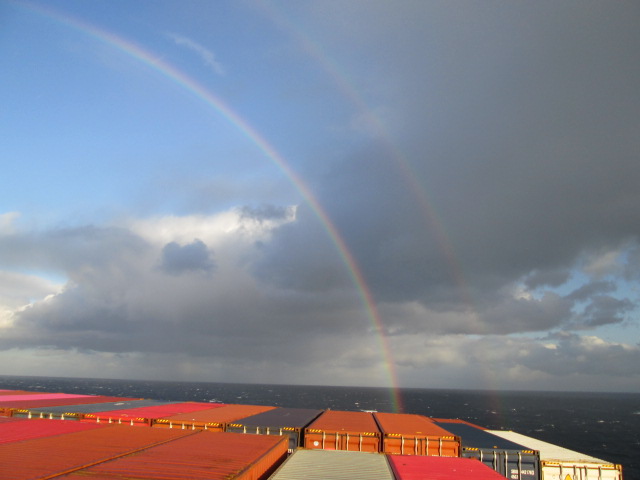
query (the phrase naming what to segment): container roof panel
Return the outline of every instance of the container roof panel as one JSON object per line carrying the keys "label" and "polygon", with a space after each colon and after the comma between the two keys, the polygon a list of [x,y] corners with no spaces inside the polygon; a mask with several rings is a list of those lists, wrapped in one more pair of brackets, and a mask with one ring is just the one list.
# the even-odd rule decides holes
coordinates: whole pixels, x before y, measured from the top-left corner
{"label": "container roof panel", "polygon": [[276,408],[271,406],[246,405],[234,404],[228,404],[221,406],[198,411],[165,417],[165,419],[177,422],[193,422],[216,423],[223,423],[237,420]]}
{"label": "container roof panel", "polygon": [[98,424],[83,424],[79,422],[54,420],[15,418],[8,418],[9,422],[0,422],[0,444],[44,437],[49,437],[98,428],[103,428]]}
{"label": "container roof panel", "polygon": [[356,432],[379,433],[379,430],[372,414],[367,412],[338,411],[334,410],[327,410],[307,428],[314,429],[330,432]]}
{"label": "container roof panel", "polygon": [[333,450],[296,450],[269,480],[369,480],[373,479],[382,480],[394,480],[385,456],[380,454]]}
{"label": "container roof panel", "polygon": [[451,423],[437,422],[438,425],[455,435],[460,436],[463,449],[468,447],[497,450],[511,450],[515,451],[532,450],[524,446],[489,433],[485,430],[481,430],[466,424],[460,423]]}
{"label": "container roof panel", "polygon": [[381,432],[388,434],[396,434],[426,436],[452,436],[448,431],[437,425],[432,421],[422,415],[408,414],[380,413],[374,413],[374,417],[378,423]]}
{"label": "container roof panel", "polygon": [[[0,444],[0,455],[3,478],[14,480],[28,480],[56,475],[91,464],[108,460],[194,433],[187,430],[157,429],[149,428],[133,428],[117,426],[106,426],[102,428],[95,428],[78,432],[65,434],[62,442],[58,436],[33,439],[19,442]],[[51,422],[62,422],[59,420],[51,420]]]}
{"label": "container roof panel", "polygon": [[459,480],[463,479],[486,480],[503,480],[506,478],[481,462],[475,459],[455,457],[417,456],[395,455],[388,457],[389,463],[394,473],[397,480],[423,480],[427,478],[431,480]]}
{"label": "container roof panel", "polygon": [[488,432],[505,439],[524,445],[529,448],[540,452],[540,459],[549,461],[553,460],[568,461],[584,463],[588,463],[611,464],[612,463],[585,454],[552,444],[515,432],[511,431],[487,430]]}
{"label": "container roof panel", "polygon": [[104,479],[138,479],[161,478],[165,480],[218,480],[234,478],[244,475],[248,478],[262,478],[286,457],[287,441],[282,437],[257,436],[218,432],[217,433],[201,431],[193,435],[176,440],[166,444],[150,448],[61,477],[68,480],[73,479],[97,478]]}
{"label": "container roof panel", "polygon": [[284,408],[275,408],[275,409],[254,415],[241,419],[238,423],[245,426],[253,426],[258,427],[263,426],[267,427],[274,426],[280,427],[303,428],[310,423],[322,413],[322,410],[312,409]]}

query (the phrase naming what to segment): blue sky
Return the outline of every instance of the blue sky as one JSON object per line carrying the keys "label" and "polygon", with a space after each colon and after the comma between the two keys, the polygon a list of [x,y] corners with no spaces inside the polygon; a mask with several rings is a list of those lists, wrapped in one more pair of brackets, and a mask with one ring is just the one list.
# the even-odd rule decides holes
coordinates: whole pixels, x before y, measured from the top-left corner
{"label": "blue sky", "polygon": [[66,1],[52,2],[0,2],[0,135],[3,188],[0,197],[0,359],[7,374],[319,384],[476,388],[639,391],[640,331],[638,320],[640,125],[638,6],[595,2],[344,2]]}

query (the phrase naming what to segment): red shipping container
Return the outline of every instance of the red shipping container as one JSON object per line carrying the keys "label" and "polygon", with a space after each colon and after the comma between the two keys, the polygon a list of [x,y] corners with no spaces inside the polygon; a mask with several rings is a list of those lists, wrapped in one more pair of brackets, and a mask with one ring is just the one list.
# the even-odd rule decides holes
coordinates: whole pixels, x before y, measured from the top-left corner
{"label": "red shipping container", "polygon": [[31,420],[22,418],[8,418],[4,419],[0,419],[0,444],[26,440],[35,438],[48,437],[81,431],[89,430],[95,428],[102,428],[102,426],[97,424],[81,424],[78,422],[74,422],[54,420],[45,420],[35,419]]}
{"label": "red shipping container", "polygon": [[[0,444],[0,479],[28,480],[52,477],[92,465],[176,439],[195,432],[179,430],[166,430],[147,428],[129,428],[114,426],[108,426],[58,436],[33,439],[24,441]],[[58,419],[49,422],[60,422]]]}
{"label": "red shipping container", "polygon": [[224,431],[227,424],[243,418],[277,408],[272,406],[243,405],[237,404],[226,404],[215,408],[211,408],[194,412],[181,414],[158,419],[153,421],[153,426],[156,427],[186,429],[200,429],[216,431]]}
{"label": "red shipping container", "polygon": [[460,439],[425,417],[420,415],[411,414],[373,413],[382,434],[382,452],[390,454],[448,456],[456,457],[460,456]]}
{"label": "red shipping container", "polygon": [[371,452],[380,452],[380,431],[371,413],[328,410],[306,428],[305,432],[304,447],[311,449],[340,450]]}
{"label": "red shipping container", "polygon": [[161,418],[208,409],[217,404],[193,402],[184,402],[182,403],[176,403],[143,407],[83,414],[81,418],[81,422],[113,423],[136,425],[146,425],[150,426],[154,420]]}
{"label": "red shipping container", "polygon": [[456,457],[414,456],[394,455],[387,458],[394,474],[396,480],[460,480],[464,479],[483,480],[504,480],[506,478],[476,459]]}
{"label": "red shipping container", "polygon": [[167,444],[147,449],[61,477],[68,480],[90,479],[95,480],[150,479],[177,480],[225,480],[229,479],[244,480],[256,480],[265,478],[281,464],[287,455],[287,441],[286,437],[253,436],[231,433],[198,431],[193,435],[173,441]]}

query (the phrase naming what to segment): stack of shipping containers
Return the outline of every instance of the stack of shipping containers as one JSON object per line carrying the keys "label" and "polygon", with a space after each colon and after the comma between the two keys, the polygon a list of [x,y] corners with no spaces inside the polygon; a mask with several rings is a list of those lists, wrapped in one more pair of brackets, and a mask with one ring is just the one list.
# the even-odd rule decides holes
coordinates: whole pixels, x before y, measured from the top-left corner
{"label": "stack of shipping containers", "polygon": [[[327,480],[379,479],[384,480],[459,479],[494,480],[505,477],[514,480],[622,480],[622,467],[611,463],[513,432],[491,431],[462,420],[432,419],[420,415],[284,408],[267,406],[189,402],[171,402],[113,397],[0,390],[0,479],[60,478],[74,480],[83,478],[118,479],[231,479],[264,480],[276,470],[272,480],[320,479]],[[133,428],[129,426],[160,427],[156,428]]]}
{"label": "stack of shipping containers", "polygon": [[304,428],[308,425],[322,413],[323,410],[290,408],[277,408],[255,415],[244,418],[236,422],[227,425],[226,431],[231,432],[255,434],[287,436],[289,440],[289,450],[292,451],[298,447],[303,445],[303,436]]}
{"label": "stack of shipping containers", "polygon": [[516,480],[539,480],[539,452],[491,434],[485,430],[479,429],[467,424],[454,422],[441,422],[436,423],[446,430],[461,438],[462,448],[462,456],[477,459],[509,479]]}
{"label": "stack of shipping containers", "polygon": [[500,437],[526,446],[540,452],[541,480],[547,480],[566,479],[568,475],[572,480],[585,480],[589,479],[606,480],[622,480],[622,466],[574,451],[511,431],[500,431],[488,430],[488,432]]}
{"label": "stack of shipping containers", "polygon": [[[60,435],[54,434],[27,440],[8,442],[0,445],[0,462],[3,479],[20,480],[47,478],[67,472],[78,470],[87,466],[116,458],[175,439],[194,432],[178,430],[164,430],[148,428],[137,428],[68,422],[83,427],[91,426],[91,429]],[[60,420],[46,420],[51,424],[64,423]]]}
{"label": "stack of shipping containers", "polygon": [[164,417],[154,421],[152,426],[163,428],[196,429],[218,431],[224,431],[227,424],[232,423],[244,418],[276,408],[271,406],[229,404],[219,405],[203,410]]}
{"label": "stack of shipping containers", "polygon": [[193,402],[184,402],[182,403],[167,403],[155,405],[144,406],[113,410],[107,409],[83,414],[79,420],[82,422],[113,423],[135,425],[143,425],[150,426],[158,419],[212,408],[212,404]]}
{"label": "stack of shipping containers", "polygon": [[345,450],[365,452],[380,452],[380,432],[372,414],[367,412],[359,412],[327,410],[304,430],[304,447],[311,449],[338,450]]}
{"label": "stack of shipping containers", "polygon": [[5,394],[0,395],[0,414],[4,415],[21,416],[28,416],[31,411],[39,408],[61,406],[88,404],[133,400],[125,398],[89,395],[55,394],[49,393],[45,394],[41,393],[36,393],[26,394],[22,393],[16,394],[9,394],[5,392]]}
{"label": "stack of shipping containers", "polygon": [[93,412],[97,412],[127,408],[136,408],[167,404],[168,402],[151,400],[109,401],[113,398],[105,397],[104,402],[96,403],[77,404],[53,406],[32,407],[28,409],[14,410],[13,416],[18,417],[43,418],[69,420],[80,420],[82,416]]}
{"label": "stack of shipping containers", "polygon": [[[164,444],[143,449],[128,455],[75,471],[57,478],[68,480],[80,480],[93,478],[118,480],[127,479],[198,480],[257,480],[266,478],[285,460],[287,453],[287,441],[284,437],[252,436],[230,433],[198,431]],[[147,431],[158,431],[158,429],[143,429]],[[171,430],[159,430],[167,433]],[[119,430],[124,427],[114,427]]]}
{"label": "stack of shipping containers", "polygon": [[458,457],[460,453],[460,439],[440,427],[424,416],[408,414],[374,413],[374,417],[382,434],[382,452],[390,454],[443,456]]}

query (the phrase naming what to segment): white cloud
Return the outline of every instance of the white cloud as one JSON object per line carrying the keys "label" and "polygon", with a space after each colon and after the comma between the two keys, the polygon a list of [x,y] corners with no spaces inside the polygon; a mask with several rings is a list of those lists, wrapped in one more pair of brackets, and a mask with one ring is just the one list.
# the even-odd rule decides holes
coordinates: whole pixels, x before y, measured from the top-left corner
{"label": "white cloud", "polygon": [[7,212],[9,213],[0,214],[0,234],[5,234],[14,233],[15,229],[14,225],[16,220],[20,217],[20,212]]}
{"label": "white cloud", "polygon": [[205,65],[218,75],[223,75],[227,72],[220,62],[216,58],[215,54],[204,46],[187,37],[180,35],[171,33],[167,35],[178,45],[185,47],[199,55]]}

